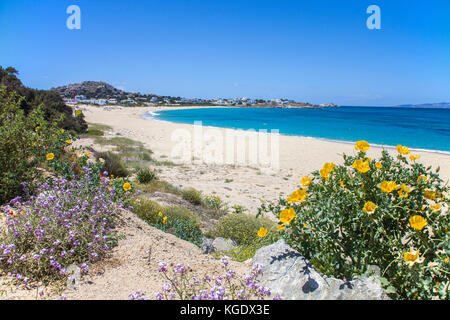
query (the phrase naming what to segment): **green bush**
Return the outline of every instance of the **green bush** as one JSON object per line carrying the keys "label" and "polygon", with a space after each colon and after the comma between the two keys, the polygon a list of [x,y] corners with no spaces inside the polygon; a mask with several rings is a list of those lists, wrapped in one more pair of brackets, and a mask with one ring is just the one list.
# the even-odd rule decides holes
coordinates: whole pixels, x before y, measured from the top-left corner
{"label": "green bush", "polygon": [[188,221],[192,223],[196,226],[200,226],[201,222],[201,221],[200,217],[188,209],[183,207],[173,205],[171,206],[165,207],[163,211],[163,214],[168,217],[169,221],[171,220],[175,220],[179,221],[181,220]]}
{"label": "green bush", "polygon": [[277,205],[262,209],[271,211],[280,218],[280,224],[286,227],[285,236],[289,244],[310,260],[319,271],[327,275],[346,279],[363,274],[377,266],[381,271],[379,282],[385,288],[392,298],[401,299],[449,299],[450,269],[449,257],[450,253],[450,218],[448,211],[450,200],[444,194],[450,190],[439,176],[439,169],[435,170],[417,162],[418,156],[410,154],[409,148],[398,146],[398,156],[394,158],[385,150],[379,160],[367,158],[366,153],[370,146],[364,141],[359,141],[356,147],[359,152],[352,156],[343,155],[344,165],[326,164],[322,170],[313,172],[312,177],[302,179],[303,187],[295,192],[287,199],[281,199]]}
{"label": "green bush", "polygon": [[95,136],[103,136],[104,134],[104,132],[98,129],[89,129],[86,131],[86,135]]}
{"label": "green bush", "polygon": [[192,204],[197,205],[199,205],[203,203],[201,192],[193,188],[188,188],[183,190],[182,191],[182,197],[185,201],[186,200]]}
{"label": "green bush", "polygon": [[259,241],[258,232],[262,227],[269,231],[268,239],[276,234],[275,228],[276,224],[271,220],[264,218],[257,218],[253,216],[241,213],[232,213],[220,218],[212,233],[216,237],[230,238],[240,245],[251,245],[258,241]]}
{"label": "green bush", "polygon": [[0,190],[0,203],[4,203],[22,192],[21,182],[30,182],[39,176],[38,166],[45,162],[45,155],[50,152],[56,157],[60,156],[67,143],[63,140],[58,141],[62,133],[53,125],[44,120],[44,114],[41,107],[34,108],[27,116],[20,106],[23,99],[18,99],[15,92],[7,93],[4,86],[0,90],[0,179],[1,183]]}
{"label": "green bush", "polygon": [[228,211],[228,205],[221,200],[217,195],[211,195],[213,196],[208,196],[204,198],[204,203],[206,206],[207,207],[213,209],[217,211],[221,211],[225,213]]}
{"label": "green bush", "polygon": [[96,155],[97,160],[101,159],[105,160],[102,169],[103,171],[107,171],[111,176],[111,174],[117,177],[125,177],[129,176],[129,172],[125,166],[125,165],[121,159],[120,156],[112,152],[108,151],[109,152],[101,152]]}
{"label": "green bush", "polygon": [[200,228],[201,220],[196,214],[185,208],[177,206],[172,206],[164,207],[153,201],[145,198],[139,198],[133,206],[133,210],[138,216],[151,225],[164,231],[171,232],[176,236],[182,239],[193,243],[201,247],[203,236]]}
{"label": "green bush", "polygon": [[160,205],[154,201],[147,199],[143,198],[139,198],[135,203],[133,206],[133,212],[139,216],[142,219],[146,221],[151,224],[156,224],[158,219],[158,214],[163,211],[164,211],[164,207]]}
{"label": "green bush", "polygon": [[192,222],[188,220],[175,220],[167,219],[166,224],[162,223],[162,219],[154,226],[163,231],[172,233],[179,238],[192,243],[201,248],[203,241],[203,235],[198,225],[198,224]]}
{"label": "green bush", "polygon": [[145,184],[157,179],[156,173],[152,170],[148,169],[150,168],[144,167],[146,168],[139,168],[137,172],[137,178],[139,182],[139,183],[143,183]]}

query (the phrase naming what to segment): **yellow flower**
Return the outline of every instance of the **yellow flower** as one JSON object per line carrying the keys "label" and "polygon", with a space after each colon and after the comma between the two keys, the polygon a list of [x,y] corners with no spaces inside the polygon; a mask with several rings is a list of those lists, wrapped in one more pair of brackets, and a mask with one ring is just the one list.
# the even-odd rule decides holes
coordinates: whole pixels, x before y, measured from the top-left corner
{"label": "yellow flower", "polygon": [[46,159],[49,161],[53,160],[55,156],[54,155],[53,153],[49,153],[46,155]]}
{"label": "yellow flower", "polygon": [[438,211],[442,208],[442,205],[440,204],[435,204],[437,205],[432,205],[431,208],[433,212]]}
{"label": "yellow flower", "polygon": [[413,215],[409,220],[411,227],[417,230],[421,231],[427,224],[427,219],[422,217],[422,216],[417,215]]}
{"label": "yellow flower", "polygon": [[286,224],[290,224],[290,222],[294,219],[295,215],[295,210],[292,208],[291,208],[283,210],[280,214],[280,221]]}
{"label": "yellow flower", "polygon": [[300,181],[300,182],[303,186],[308,187],[311,183],[311,178],[306,176],[307,177],[303,177]]}
{"label": "yellow flower", "polygon": [[400,189],[398,192],[400,198],[407,198],[409,194],[412,190],[412,188],[404,184],[401,185],[403,186],[400,186],[401,191]]}
{"label": "yellow flower", "polygon": [[41,126],[37,126],[35,129],[35,132],[39,131],[40,127]]}
{"label": "yellow flower", "polygon": [[329,176],[336,166],[334,163],[325,163],[324,167],[320,170],[320,174],[322,178],[328,179]]}
{"label": "yellow flower", "polygon": [[383,168],[383,166],[381,162],[377,162],[375,166],[376,166],[377,169],[379,169]]}
{"label": "yellow flower", "polygon": [[112,190],[109,186],[108,189],[110,192]]}
{"label": "yellow flower", "polygon": [[393,181],[383,181],[379,186],[382,191],[386,193],[389,193],[397,189],[398,188],[397,184]]}
{"label": "yellow flower", "polygon": [[303,224],[303,228],[308,229],[310,229],[310,226],[306,224]]}
{"label": "yellow flower", "polygon": [[444,263],[448,263],[448,262],[450,259],[450,257],[446,257],[444,261]]}
{"label": "yellow flower", "polygon": [[370,146],[368,142],[363,140],[359,141],[357,141],[356,144],[355,149],[358,150],[365,152],[370,149]]}
{"label": "yellow flower", "polygon": [[268,230],[267,229],[262,227],[263,228],[260,228],[257,234],[260,238],[262,238],[266,236],[268,232]]}
{"label": "yellow flower", "polygon": [[161,211],[158,213],[158,217],[159,215],[160,217],[164,215],[163,214]]}
{"label": "yellow flower", "polygon": [[370,201],[366,202],[362,210],[370,215],[371,214],[375,213],[375,212],[378,207],[377,205]]}
{"label": "yellow flower", "polygon": [[63,129],[60,130],[61,134],[62,134],[66,131]]}
{"label": "yellow flower", "polygon": [[291,195],[291,196],[287,198],[287,201],[290,203],[302,202],[308,195],[308,194],[306,191],[306,189],[299,189],[301,190],[294,191]]}
{"label": "yellow flower", "polygon": [[431,200],[435,200],[436,198],[436,193],[430,190],[425,190],[424,193],[424,197]]}
{"label": "yellow flower", "polygon": [[76,110],[75,113],[75,117],[78,117],[82,115],[82,111],[80,110]]}
{"label": "yellow flower", "polygon": [[277,229],[280,230],[280,231],[285,229],[285,226],[283,225],[277,225]]}
{"label": "yellow flower", "polygon": [[422,179],[424,182],[427,181],[427,177],[423,175],[420,175],[417,180],[417,182],[420,182]]}
{"label": "yellow flower", "polygon": [[342,181],[340,181],[340,186],[343,188],[347,187],[346,186],[344,182]]}
{"label": "yellow flower", "polygon": [[397,149],[398,153],[402,154],[403,155],[408,155],[410,152],[409,148],[401,145],[397,145]]}
{"label": "yellow flower", "polygon": [[167,224],[168,218],[165,216],[162,220],[163,225],[164,224]]}
{"label": "yellow flower", "polygon": [[414,265],[416,263],[422,263],[424,260],[424,258],[420,258],[420,254],[419,250],[415,250],[411,248],[409,252],[404,252],[404,262],[410,266]]}
{"label": "yellow flower", "polygon": [[419,155],[410,155],[410,157],[409,157],[411,161],[414,161],[420,159],[421,156]]}
{"label": "yellow flower", "polygon": [[66,139],[66,143],[70,145],[71,143],[72,145],[72,140],[68,139],[67,141]]}
{"label": "yellow flower", "polygon": [[84,155],[89,158],[90,156],[91,155],[87,152],[85,152]]}
{"label": "yellow flower", "polygon": [[369,160],[364,161],[362,160],[356,160],[353,164],[352,166],[358,170],[359,172],[364,173],[368,172],[370,170],[369,161]]}
{"label": "yellow flower", "polygon": [[124,191],[128,191],[131,190],[131,184],[127,182],[123,185],[123,187]]}

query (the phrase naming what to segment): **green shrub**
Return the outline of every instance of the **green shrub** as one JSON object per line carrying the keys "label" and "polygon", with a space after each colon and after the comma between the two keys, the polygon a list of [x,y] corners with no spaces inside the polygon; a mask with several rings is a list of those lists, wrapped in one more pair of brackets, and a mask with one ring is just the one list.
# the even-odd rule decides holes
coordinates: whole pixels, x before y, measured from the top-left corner
{"label": "green shrub", "polygon": [[192,204],[197,205],[199,205],[203,203],[201,192],[193,188],[188,188],[183,190],[182,191],[182,197],[185,201],[186,200]]}
{"label": "green shrub", "polygon": [[228,212],[228,208],[227,204],[222,201],[217,195],[211,195],[213,196],[209,196],[205,197],[204,202],[205,206],[212,209],[218,211]]}
{"label": "green shrub", "polygon": [[249,244],[238,245],[231,251],[226,253],[226,255],[231,257],[234,261],[243,262],[249,259],[253,258],[257,250],[265,246],[267,246],[275,242],[279,238],[269,237],[265,237],[256,240]]}
{"label": "green shrub", "polygon": [[164,211],[164,207],[153,201],[148,199],[143,198],[139,198],[135,203],[133,206],[133,212],[139,216],[142,219],[146,221],[151,224],[156,224],[158,220],[159,213],[163,211]]}
{"label": "green shrub", "polygon": [[89,129],[86,131],[86,135],[93,136],[103,136],[104,134],[104,132],[98,129]]}
{"label": "green shrub", "polygon": [[119,155],[116,154],[109,151],[107,152],[101,152],[96,155],[97,160],[102,159],[104,160],[102,170],[108,172],[111,176],[111,174],[117,177],[127,177],[129,174],[129,172],[125,166]]}
{"label": "green shrub", "polygon": [[417,156],[410,155],[409,148],[398,146],[398,156],[394,158],[385,150],[379,160],[367,158],[366,153],[370,146],[364,141],[358,141],[356,148],[361,151],[352,156],[343,155],[344,165],[326,164],[322,170],[313,172],[312,177],[302,179],[304,186],[286,199],[281,199],[277,205],[261,209],[271,211],[280,218],[280,223],[286,227],[285,236],[289,244],[310,260],[319,271],[330,276],[348,279],[366,272],[376,266],[381,270],[379,281],[393,299],[449,299],[450,269],[449,257],[450,253],[450,218],[448,211],[450,200],[445,194],[450,189],[439,176],[439,169],[435,170],[416,162]]}
{"label": "green shrub", "polygon": [[139,198],[133,206],[133,210],[138,216],[151,225],[161,230],[173,233],[176,236],[182,239],[193,243],[201,247],[203,236],[200,228],[201,220],[197,215],[185,208],[177,206],[172,206],[164,207],[153,201],[145,198]]}
{"label": "green shrub", "polygon": [[257,218],[253,216],[241,213],[233,213],[222,217],[219,220],[213,231],[214,236],[232,239],[239,245],[250,245],[259,240],[257,233],[261,228],[265,228],[269,231],[268,238],[276,234],[275,228],[276,224],[271,220],[264,218]]}
{"label": "green shrub", "polygon": [[201,248],[203,241],[203,235],[198,225],[198,224],[192,222],[188,220],[175,220],[167,219],[167,223],[163,224],[162,219],[154,226],[163,231],[172,233],[179,238],[192,243]]}
{"label": "green shrub", "polygon": [[144,167],[146,168],[142,168],[138,169],[137,174],[137,178],[140,183],[145,183],[143,184],[149,183],[154,180],[157,179],[156,173],[152,170],[148,169],[150,168]]}
{"label": "green shrub", "polygon": [[0,204],[5,202],[18,195],[22,192],[21,182],[31,182],[40,175],[38,167],[46,162],[46,154],[51,154],[55,157],[59,157],[63,152],[65,146],[67,145],[61,135],[68,136],[64,133],[55,127],[55,123],[51,124],[44,120],[44,114],[41,107],[35,107],[27,116],[20,106],[23,99],[18,99],[15,92],[8,94],[3,86],[0,90],[0,177],[1,184],[0,189]]}
{"label": "green shrub", "polygon": [[168,217],[169,221],[172,220],[177,220],[177,221],[181,220],[188,221],[192,223],[196,226],[200,226],[201,222],[201,221],[200,217],[188,209],[183,207],[173,205],[171,206],[165,207],[163,211],[163,214]]}

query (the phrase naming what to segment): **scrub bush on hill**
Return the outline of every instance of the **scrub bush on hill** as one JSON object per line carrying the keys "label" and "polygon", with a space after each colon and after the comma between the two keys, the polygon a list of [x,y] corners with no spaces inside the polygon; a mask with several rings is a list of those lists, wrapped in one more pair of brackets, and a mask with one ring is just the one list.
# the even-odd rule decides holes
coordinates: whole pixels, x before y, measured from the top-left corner
{"label": "scrub bush on hill", "polygon": [[387,151],[383,151],[380,159],[369,159],[365,153],[370,147],[366,141],[358,141],[356,147],[358,151],[355,155],[343,155],[344,165],[337,165],[327,162],[322,169],[301,180],[301,187],[286,199],[282,199],[276,204],[261,208],[261,212],[270,211],[280,218],[279,229],[285,229],[284,235],[288,243],[306,257],[318,270],[327,275],[342,278],[348,278],[363,274],[376,265],[380,270],[379,281],[393,298],[402,299],[448,299],[450,279],[450,227],[448,191],[450,187],[439,177],[439,169],[435,170],[418,162],[420,155],[412,155],[409,149],[401,145],[397,146],[397,157],[392,157]]}
{"label": "scrub bush on hill", "polygon": [[20,184],[23,182],[30,182],[40,176],[40,171],[36,168],[45,161],[45,154],[51,152],[57,155],[62,154],[66,143],[61,137],[63,133],[53,125],[44,120],[44,115],[41,107],[34,108],[28,115],[19,107],[24,98],[18,98],[15,92],[7,93],[4,86],[0,91],[0,179],[1,183],[0,190],[0,203],[4,203],[14,197],[20,194],[22,190]]}
{"label": "scrub bush on hill", "polygon": [[88,127],[83,115],[74,116],[72,109],[64,103],[63,99],[56,92],[45,90],[36,90],[23,86],[22,82],[17,77],[18,71],[11,67],[4,69],[0,66],[0,87],[5,86],[8,93],[14,92],[18,93],[15,98],[17,102],[21,98],[19,106],[24,112],[25,116],[31,113],[37,108],[42,108],[43,115],[45,120],[51,122],[56,121],[62,117],[61,121],[58,121],[58,127],[67,130],[78,132],[78,133],[85,132]]}
{"label": "scrub bush on hill", "polygon": [[170,206],[164,207],[151,200],[143,198],[139,198],[133,205],[133,211],[142,219],[151,225],[163,231],[172,231],[173,234],[182,239],[190,242],[200,247],[203,241],[203,235],[200,229],[201,220],[196,214],[186,208],[177,206]]}
{"label": "scrub bush on hill", "polygon": [[275,223],[268,219],[262,218],[257,218],[253,216],[242,213],[232,213],[220,218],[212,233],[216,237],[221,237],[234,240],[238,245],[248,245],[260,240],[257,233],[262,227],[270,231],[269,236],[275,233]]}

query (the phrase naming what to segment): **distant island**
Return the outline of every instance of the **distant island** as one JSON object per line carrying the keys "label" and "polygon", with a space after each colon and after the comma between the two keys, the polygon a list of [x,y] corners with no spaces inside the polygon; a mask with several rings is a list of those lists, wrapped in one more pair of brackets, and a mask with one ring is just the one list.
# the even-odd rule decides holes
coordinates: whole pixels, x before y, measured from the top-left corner
{"label": "distant island", "polygon": [[435,103],[417,104],[412,104],[400,105],[396,107],[416,108],[431,108],[436,109],[434,108],[445,109],[450,108],[450,103],[442,102],[440,103]]}
{"label": "distant island", "polygon": [[52,91],[59,93],[66,103],[74,105],[78,104],[107,105],[138,106],[215,106],[228,106],[247,107],[270,108],[313,108],[338,107],[338,105],[331,103],[327,103],[318,105],[305,102],[299,102],[287,99],[273,99],[269,100],[261,99],[240,98],[226,99],[222,98],[218,99],[182,98],[183,97],[162,96],[154,94],[144,94],[133,92],[126,92],[115,87],[105,82],[93,81],[85,81],[85,82],[66,85],[49,89]]}

